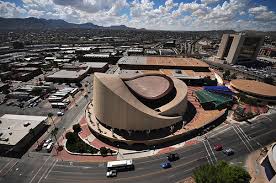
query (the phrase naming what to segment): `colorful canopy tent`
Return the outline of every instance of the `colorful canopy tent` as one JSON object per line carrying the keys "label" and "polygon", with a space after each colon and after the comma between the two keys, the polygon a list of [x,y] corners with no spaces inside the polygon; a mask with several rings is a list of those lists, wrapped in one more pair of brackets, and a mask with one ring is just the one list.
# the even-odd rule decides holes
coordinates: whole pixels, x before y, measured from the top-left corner
{"label": "colorful canopy tent", "polygon": [[203,89],[210,92],[221,94],[225,95],[229,95],[231,96],[235,94],[227,87],[225,86],[204,86]]}
{"label": "colorful canopy tent", "polygon": [[195,91],[195,93],[200,103],[204,108],[213,109],[223,108],[227,106],[228,104],[232,102],[232,98],[217,94],[204,90],[199,90],[201,91]]}

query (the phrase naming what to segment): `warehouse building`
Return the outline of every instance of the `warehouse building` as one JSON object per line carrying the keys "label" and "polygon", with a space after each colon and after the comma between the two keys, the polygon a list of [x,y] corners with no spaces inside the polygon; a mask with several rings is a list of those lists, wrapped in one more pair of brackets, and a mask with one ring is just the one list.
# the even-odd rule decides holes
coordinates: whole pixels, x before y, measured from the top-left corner
{"label": "warehouse building", "polygon": [[22,156],[26,151],[35,141],[35,139],[37,139],[39,135],[46,125],[45,123],[48,117],[44,116],[38,116],[20,115],[6,114],[1,117],[0,118],[1,123],[0,124],[0,154],[3,156],[10,156],[15,157]]}
{"label": "warehouse building", "polygon": [[79,82],[84,79],[87,75],[88,71],[88,69],[84,69],[86,70],[79,70],[75,71],[71,70],[62,70],[58,71],[51,75],[47,76],[46,76],[45,80],[47,81],[58,82],[66,83]]}

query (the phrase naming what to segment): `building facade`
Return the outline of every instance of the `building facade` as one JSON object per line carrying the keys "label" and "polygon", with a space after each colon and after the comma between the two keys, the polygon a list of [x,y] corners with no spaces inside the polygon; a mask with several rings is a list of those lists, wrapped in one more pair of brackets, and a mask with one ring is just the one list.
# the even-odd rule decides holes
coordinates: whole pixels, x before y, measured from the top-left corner
{"label": "building facade", "polygon": [[235,64],[248,63],[256,61],[256,58],[259,52],[264,40],[264,36],[262,35],[250,33],[241,33],[237,34],[224,34],[221,40],[221,41],[217,56],[219,59],[226,60],[227,63],[231,64]]}

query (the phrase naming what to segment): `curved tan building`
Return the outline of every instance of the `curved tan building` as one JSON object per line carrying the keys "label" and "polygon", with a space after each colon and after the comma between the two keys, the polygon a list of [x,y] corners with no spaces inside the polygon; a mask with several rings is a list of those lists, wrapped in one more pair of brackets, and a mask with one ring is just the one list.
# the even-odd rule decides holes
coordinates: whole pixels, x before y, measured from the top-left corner
{"label": "curved tan building", "polygon": [[261,82],[251,80],[235,79],[237,80],[232,80],[230,83],[231,87],[238,91],[259,99],[262,100],[272,101],[276,101],[276,87],[272,85]]}
{"label": "curved tan building", "polygon": [[185,113],[187,105],[187,87],[185,83],[177,79],[171,78],[167,76],[158,74],[153,74],[137,76],[133,78],[122,78],[118,75],[112,75],[100,73],[95,73],[94,77],[93,104],[93,109],[96,119],[102,124],[115,129],[124,130],[141,131],[159,129],[168,127],[183,120],[182,117]]}

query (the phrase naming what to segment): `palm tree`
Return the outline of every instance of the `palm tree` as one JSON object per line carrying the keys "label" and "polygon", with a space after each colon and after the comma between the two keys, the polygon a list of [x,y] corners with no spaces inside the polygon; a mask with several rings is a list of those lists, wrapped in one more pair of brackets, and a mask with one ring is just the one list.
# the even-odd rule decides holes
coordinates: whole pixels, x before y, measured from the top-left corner
{"label": "palm tree", "polygon": [[48,117],[51,118],[53,124],[55,128],[56,128],[53,118],[53,113],[48,113]]}
{"label": "palm tree", "polygon": [[88,99],[88,94],[85,94],[84,96],[86,99],[87,101]]}
{"label": "palm tree", "polygon": [[56,136],[58,129],[59,128],[55,128],[55,129],[51,131],[51,135],[54,136],[55,139],[59,148],[60,145]]}

